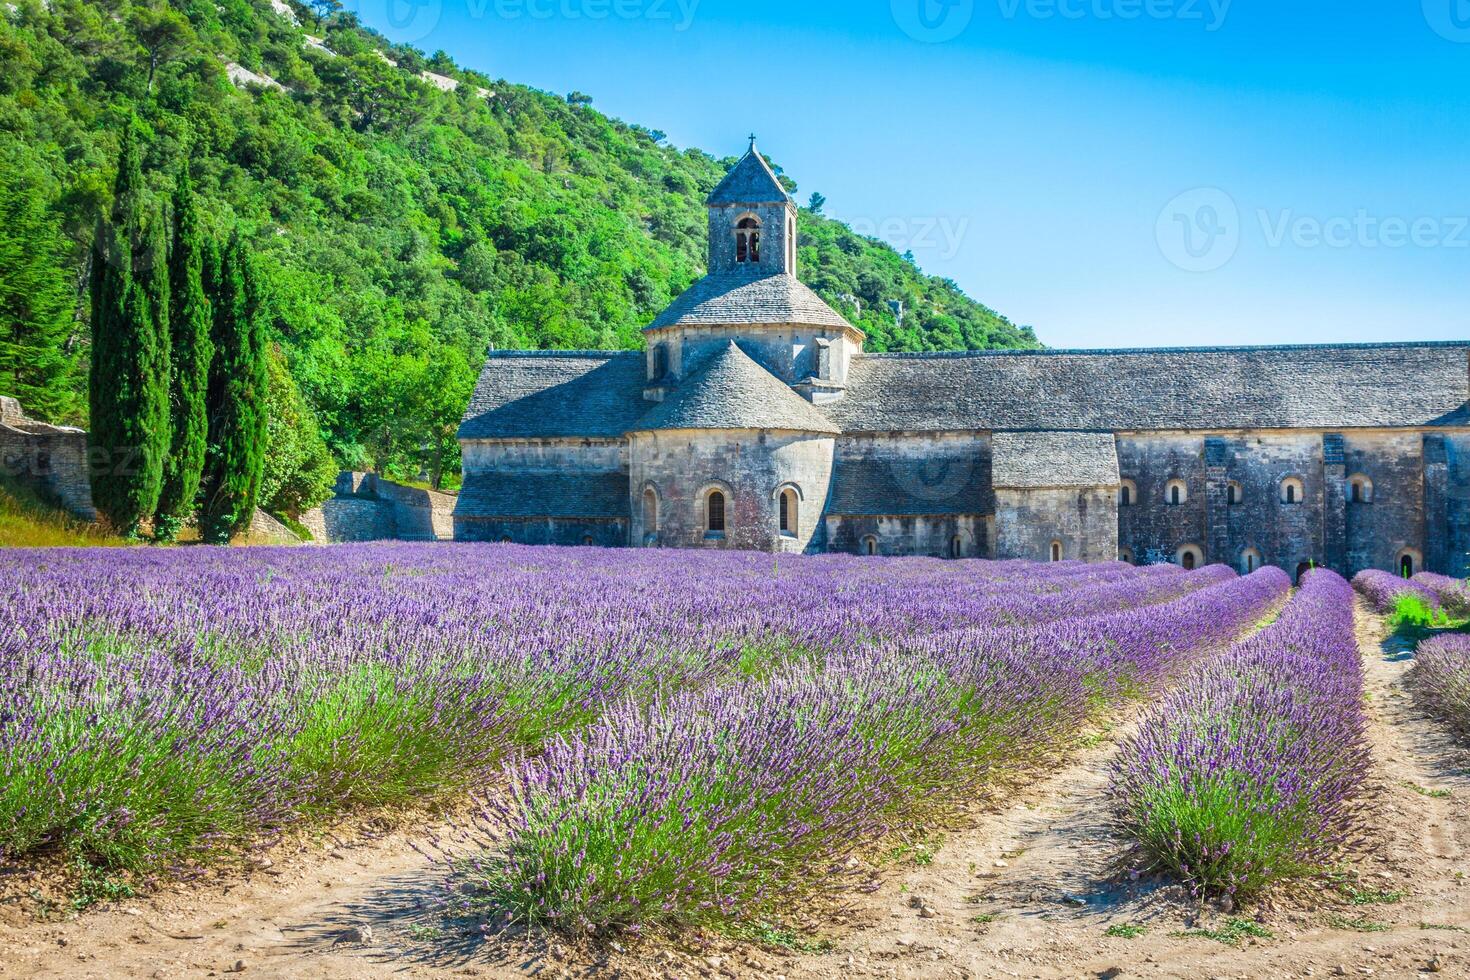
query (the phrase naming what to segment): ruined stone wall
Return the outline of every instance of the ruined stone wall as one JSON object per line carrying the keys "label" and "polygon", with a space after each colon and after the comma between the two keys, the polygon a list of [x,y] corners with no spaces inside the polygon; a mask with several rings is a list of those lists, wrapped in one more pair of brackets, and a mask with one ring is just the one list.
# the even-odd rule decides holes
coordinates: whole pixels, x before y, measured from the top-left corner
{"label": "ruined stone wall", "polygon": [[22,407],[14,398],[0,398],[0,473],[52,500],[71,513],[86,520],[95,520],[96,514],[90,491],[89,448],[87,434],[79,429],[49,425],[26,418]]}
{"label": "ruined stone wall", "polygon": [[1113,561],[1118,557],[1118,512],[1116,492],[1110,488],[1047,488],[1043,489],[996,489],[995,531],[996,535],[995,556],[1000,559],[1052,560],[1052,545],[1061,544],[1060,559],[1094,562]]}
{"label": "ruined stone wall", "polygon": [[[629,476],[632,542],[645,545],[787,552],[821,551],[826,547],[822,519],[831,486],[834,439],[808,433],[679,431],[641,432],[632,437]],[[722,535],[707,531],[705,517],[706,492],[717,487],[726,494],[726,528]],[[798,496],[795,533],[784,536],[779,529],[779,491],[789,486]],[[651,487],[658,496],[656,529],[644,521],[643,492]]]}
{"label": "ruined stone wall", "polygon": [[370,473],[346,471],[338,476],[334,497],[301,516],[300,522],[310,530],[317,543],[336,543],[396,540],[430,541],[454,539],[453,510],[457,499],[452,495],[403,486]]}

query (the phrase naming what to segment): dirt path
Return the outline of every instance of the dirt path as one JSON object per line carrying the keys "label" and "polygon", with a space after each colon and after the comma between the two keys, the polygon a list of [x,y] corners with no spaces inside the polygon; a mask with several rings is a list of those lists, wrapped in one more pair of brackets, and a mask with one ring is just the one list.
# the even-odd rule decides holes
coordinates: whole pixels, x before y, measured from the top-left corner
{"label": "dirt path", "polygon": [[[37,924],[0,905],[0,978],[224,976],[240,962],[249,976],[294,978],[483,977],[609,977],[966,978],[1130,976],[1159,977],[1417,977],[1437,958],[1445,976],[1470,976],[1470,752],[1453,746],[1443,729],[1416,711],[1402,683],[1411,660],[1387,641],[1380,619],[1360,610],[1359,629],[1367,671],[1374,757],[1375,835],[1350,864],[1361,891],[1392,901],[1353,905],[1332,889],[1257,915],[1273,938],[1249,938],[1239,947],[1178,935],[1189,924],[1218,928],[1229,917],[1220,910],[1197,911],[1178,888],[1128,881],[1106,798],[1109,764],[1130,722],[1078,749],[1060,771],[1013,794],[1005,809],[976,813],[969,827],[951,832],[924,858],[889,867],[877,891],[850,895],[845,907],[817,925],[833,946],[826,952],[801,954],[726,943],[675,949],[648,944],[591,956],[530,938],[484,941],[475,935],[447,935],[429,909],[443,879],[403,833],[359,833],[340,845],[320,841],[236,881],[181,888],[67,921]],[[374,932],[371,945],[343,940],[365,925]],[[1133,939],[1106,932],[1124,926],[1144,927]]]}

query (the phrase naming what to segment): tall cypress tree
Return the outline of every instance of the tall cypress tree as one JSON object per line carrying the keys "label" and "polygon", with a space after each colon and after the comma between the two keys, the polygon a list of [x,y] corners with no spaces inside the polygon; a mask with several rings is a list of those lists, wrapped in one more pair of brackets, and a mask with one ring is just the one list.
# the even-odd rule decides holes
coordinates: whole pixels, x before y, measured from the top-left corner
{"label": "tall cypress tree", "polygon": [[171,448],[165,464],[163,486],[155,522],[156,536],[160,541],[173,541],[184,520],[194,508],[205,463],[208,432],[207,396],[210,364],[213,356],[211,307],[205,292],[205,248],[191,182],[186,169],[180,178],[173,203],[173,235],[169,253],[171,357]]}
{"label": "tall cypress tree", "polygon": [[211,257],[205,261],[212,284],[214,357],[209,374],[209,446],[201,524],[206,543],[223,544],[250,524],[263,475],[266,434],[267,374],[264,296],[244,244],[237,231],[216,262]]}
{"label": "tall cypress tree", "polygon": [[163,248],[159,226],[145,229],[139,124],[134,116],[124,131],[110,220],[100,222],[92,253],[93,342],[90,389],[93,501],[98,510],[120,532],[134,536],[141,521],[153,513],[160,493],[164,457],[168,449],[168,393],[166,372],[160,371],[167,359],[167,336],[159,331],[165,319],[154,312],[148,292],[167,294],[166,271],[157,272],[150,263],[149,251]]}

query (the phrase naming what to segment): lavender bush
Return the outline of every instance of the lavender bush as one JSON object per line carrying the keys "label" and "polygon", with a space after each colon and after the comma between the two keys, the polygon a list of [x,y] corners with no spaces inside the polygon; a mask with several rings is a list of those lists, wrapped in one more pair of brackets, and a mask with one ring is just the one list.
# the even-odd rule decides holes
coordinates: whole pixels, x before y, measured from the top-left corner
{"label": "lavender bush", "polygon": [[1470,583],[1465,580],[1427,572],[1422,572],[1414,576],[1412,581],[1428,590],[1447,614],[1458,619],[1470,619]]}
{"label": "lavender bush", "polygon": [[1450,724],[1459,735],[1470,739],[1470,636],[1463,634],[1445,634],[1427,640],[1419,645],[1409,679],[1417,701],[1431,713]]}
{"label": "lavender bush", "polygon": [[1369,603],[1380,614],[1392,614],[1404,596],[1412,598],[1435,610],[1439,608],[1439,598],[1435,591],[1419,581],[1402,577],[1386,571],[1373,569],[1360,572],[1352,579],[1352,585]]}
{"label": "lavender bush", "polygon": [[1332,571],[1314,570],[1275,624],[1200,667],[1145,718],[1139,731],[1124,747],[1115,766],[1112,792],[1125,827],[1152,866],[1177,874],[1199,892],[1251,897],[1277,881],[1322,870],[1357,823],[1356,801],[1368,767],[1361,661],[1354,633],[1352,587]]}

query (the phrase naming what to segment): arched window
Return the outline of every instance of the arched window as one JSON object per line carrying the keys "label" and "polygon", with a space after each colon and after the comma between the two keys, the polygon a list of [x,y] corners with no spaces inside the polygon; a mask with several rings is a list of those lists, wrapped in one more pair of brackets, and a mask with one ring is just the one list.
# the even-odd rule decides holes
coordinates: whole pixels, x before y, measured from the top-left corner
{"label": "arched window", "polygon": [[1374,498],[1374,490],[1372,480],[1363,474],[1356,474],[1349,478],[1349,499],[1352,504],[1365,504],[1372,503]]}
{"label": "arched window", "polygon": [[594,539],[592,535],[585,535],[582,542],[585,547],[590,547],[594,545]]}
{"label": "arched window", "polygon": [[868,535],[863,538],[863,552],[869,556],[876,556],[878,553],[878,540],[876,536],[872,535]]}
{"label": "arched window", "polygon": [[1241,484],[1235,481],[1230,481],[1227,487],[1227,504],[1230,506],[1237,506],[1243,503],[1243,489]]}
{"label": "arched window", "polygon": [[1179,506],[1188,501],[1188,487],[1184,481],[1176,479],[1168,482],[1165,488],[1165,501],[1170,506]]}
{"label": "arched window", "polygon": [[1120,484],[1119,499],[1119,503],[1120,507],[1129,507],[1134,505],[1138,498],[1137,487],[1133,480],[1126,479]]}
{"label": "arched window", "polygon": [[1418,572],[1422,570],[1422,560],[1419,554],[1412,549],[1405,549],[1399,553],[1397,567],[1399,574],[1406,578],[1411,578]]}
{"label": "arched window", "polygon": [[648,486],[642,495],[643,523],[644,533],[650,535],[657,533],[659,520],[658,507],[658,496],[654,488]]}
{"label": "arched window", "polygon": [[1314,560],[1309,560],[1299,564],[1296,571],[1296,576],[1297,584],[1301,585],[1304,579],[1308,573],[1318,566]]}
{"label": "arched window", "polygon": [[951,540],[951,546],[950,550],[951,558],[958,559],[963,557],[963,538],[959,535],[954,535]]}
{"label": "arched window", "polygon": [[1202,553],[1198,546],[1192,545],[1187,545],[1180,548],[1177,554],[1178,564],[1188,571],[1193,571],[1203,564]]}
{"label": "arched window", "polygon": [[785,488],[778,494],[779,522],[779,529],[782,535],[795,536],[798,532],[798,500],[795,490],[790,488]]}
{"label": "arched window", "polygon": [[1249,574],[1254,572],[1260,568],[1263,562],[1261,553],[1256,548],[1247,548],[1242,552],[1240,560],[1240,570],[1242,574]]}
{"label": "arched window", "polygon": [[761,224],[759,220],[753,217],[745,217],[740,220],[736,227],[736,259],[738,263],[760,263],[760,248]]}
{"label": "arched window", "polygon": [[1303,503],[1305,499],[1305,488],[1302,480],[1295,477],[1288,477],[1281,482],[1281,502],[1288,505],[1295,505]]}
{"label": "arched window", "polygon": [[723,534],[726,529],[726,501],[725,494],[720,490],[716,489],[709,492],[705,501],[706,531],[710,534]]}
{"label": "arched window", "polygon": [[1134,564],[1134,555],[1131,549],[1125,548],[1121,548],[1118,557],[1118,561],[1130,564]]}
{"label": "arched window", "polygon": [[1063,544],[1059,541],[1053,541],[1050,547],[1050,560],[1054,563],[1063,561]]}

